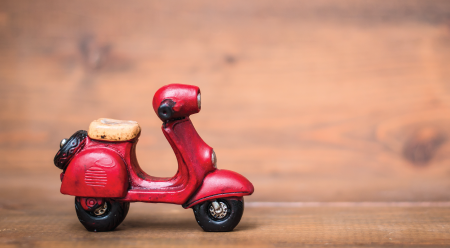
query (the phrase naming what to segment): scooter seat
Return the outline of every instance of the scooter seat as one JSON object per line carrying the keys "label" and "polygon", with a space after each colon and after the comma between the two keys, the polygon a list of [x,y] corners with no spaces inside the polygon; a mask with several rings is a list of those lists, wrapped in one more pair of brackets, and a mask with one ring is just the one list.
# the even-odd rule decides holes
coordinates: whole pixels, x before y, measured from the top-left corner
{"label": "scooter seat", "polygon": [[136,121],[123,120],[119,120],[106,118],[101,118],[91,122],[88,132],[88,136],[92,139],[100,140],[113,141],[124,141],[131,140],[135,138],[139,135],[141,129],[139,125]]}

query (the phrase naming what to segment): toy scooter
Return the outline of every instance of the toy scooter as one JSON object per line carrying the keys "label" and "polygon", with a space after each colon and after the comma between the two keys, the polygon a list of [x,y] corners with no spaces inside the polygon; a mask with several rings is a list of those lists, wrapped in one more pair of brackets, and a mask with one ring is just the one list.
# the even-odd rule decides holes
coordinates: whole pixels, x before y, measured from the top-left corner
{"label": "toy scooter", "polygon": [[75,207],[78,218],[88,231],[112,231],[125,219],[131,202],[169,203],[182,205],[185,209],[192,208],[197,221],[204,231],[231,231],[236,227],[242,216],[244,208],[243,196],[252,194],[254,190],[253,185],[246,178],[235,172],[216,169],[217,160],[214,150],[203,141],[194,128],[189,116],[199,112],[201,108],[201,100],[200,89],[196,86],[173,84],[159,88],[153,99],[153,109],[163,122],[162,131],[174,151],[178,164],[178,170],[175,176],[171,178],[152,177],[141,169],[136,158],[136,147],[141,129],[137,122],[102,118],[94,121],[90,125],[88,132],[81,130],[76,132],[68,139],[63,139],[60,144],[60,149],[54,159],[55,166],[63,170],[61,177],[61,193],[75,196]]}

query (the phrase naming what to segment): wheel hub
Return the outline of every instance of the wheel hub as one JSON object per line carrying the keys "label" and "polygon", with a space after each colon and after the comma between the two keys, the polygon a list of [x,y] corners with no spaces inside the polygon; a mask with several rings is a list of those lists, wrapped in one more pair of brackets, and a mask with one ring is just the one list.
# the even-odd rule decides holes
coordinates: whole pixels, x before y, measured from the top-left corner
{"label": "wheel hub", "polygon": [[219,219],[223,219],[227,214],[227,206],[225,203],[221,202],[213,201],[209,209],[210,213],[214,218]]}
{"label": "wheel hub", "polygon": [[104,214],[106,212],[107,208],[107,203],[105,202],[104,204],[93,211],[93,212],[96,216],[100,216]]}

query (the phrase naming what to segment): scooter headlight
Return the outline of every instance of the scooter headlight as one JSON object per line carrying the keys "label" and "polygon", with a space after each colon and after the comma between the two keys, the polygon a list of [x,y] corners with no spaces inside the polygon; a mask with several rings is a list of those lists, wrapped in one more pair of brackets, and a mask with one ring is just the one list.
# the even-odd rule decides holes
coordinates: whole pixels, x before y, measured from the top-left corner
{"label": "scooter headlight", "polygon": [[211,157],[211,161],[215,169],[216,167],[217,169],[217,158],[215,153],[213,149]]}
{"label": "scooter headlight", "polygon": [[201,109],[201,93],[198,93],[197,98],[198,109]]}

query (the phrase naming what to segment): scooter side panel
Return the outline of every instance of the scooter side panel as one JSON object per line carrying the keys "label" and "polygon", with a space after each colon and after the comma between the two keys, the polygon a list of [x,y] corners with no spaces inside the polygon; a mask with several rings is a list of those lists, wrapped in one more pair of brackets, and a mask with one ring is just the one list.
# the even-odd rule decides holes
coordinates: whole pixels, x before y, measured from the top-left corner
{"label": "scooter side panel", "polygon": [[235,172],[227,170],[215,170],[215,171],[207,175],[204,180],[202,185],[196,193],[191,197],[189,201],[182,205],[184,208],[188,208],[192,207],[192,206],[211,199],[229,197],[239,197],[247,195],[251,195],[254,191],[254,188],[251,182],[243,176]]}
{"label": "scooter side panel", "polygon": [[66,170],[62,181],[61,190],[62,194],[84,197],[97,197],[108,198],[125,197],[128,187],[128,182],[126,166],[121,157],[114,151],[110,149],[101,147],[97,147],[95,148],[85,149],[74,157]]}

